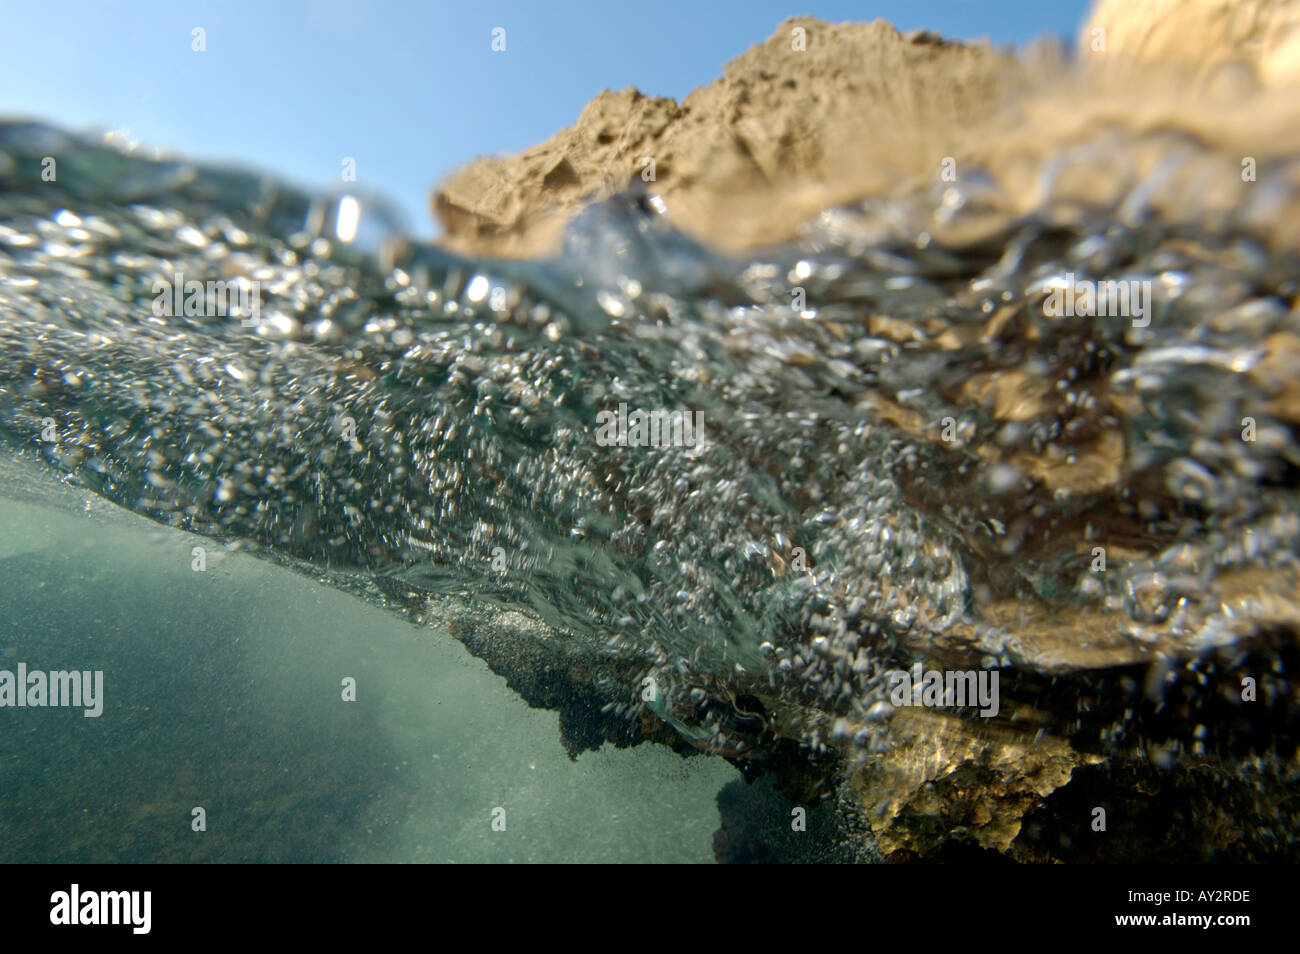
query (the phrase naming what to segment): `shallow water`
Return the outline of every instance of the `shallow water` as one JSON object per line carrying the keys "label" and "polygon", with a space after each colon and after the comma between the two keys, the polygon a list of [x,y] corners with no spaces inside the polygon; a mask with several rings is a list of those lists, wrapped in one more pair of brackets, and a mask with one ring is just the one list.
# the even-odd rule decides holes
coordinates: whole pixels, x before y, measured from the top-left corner
{"label": "shallow water", "polygon": [[[210,542],[132,517],[63,487],[34,500],[13,497],[39,475],[6,465],[5,528],[0,540],[4,659],[52,669],[83,667],[106,672],[103,715],[88,720],[77,710],[9,710],[0,749],[0,859],[6,862],[634,861],[711,862],[719,789],[739,774],[722,760],[681,757],[663,747],[603,748],[570,761],[559,743],[555,713],[529,708],[465,648],[437,627],[417,627],[359,601],[243,554],[233,553],[202,574],[190,570],[191,547]],[[341,703],[339,683],[345,675],[358,680],[357,703]],[[190,830],[194,806],[207,808],[207,832]],[[506,808],[506,830],[492,830],[491,811]]]}
{"label": "shallow water", "polygon": [[[275,560],[420,622],[410,630],[321,587],[286,579],[242,553],[195,574],[186,547],[146,572],[142,556],[68,563],[67,546],[13,554],[12,618],[66,639],[107,596],[78,595],[61,620],[40,617],[33,593],[45,581],[117,587],[138,612],[115,621],[117,667],[139,664],[141,686],[178,682],[174,705],[224,671],[254,671],[203,731],[246,741],[264,726],[266,750],[238,771],[214,768],[248,754],[240,740],[209,764],[235,802],[280,772],[224,849],[289,857],[484,858],[703,857],[711,793],[736,772],[719,759],[689,759],[647,745],[556,762],[552,715],[528,713],[482,670],[439,633],[454,604],[475,607],[452,631],[516,680],[529,669],[479,633],[523,613],[522,642],[562,658],[587,714],[560,719],[569,750],[645,736],[759,760],[792,741],[813,758],[837,751],[869,762],[892,751],[886,671],[931,656],[1032,678],[1175,665],[1221,650],[1232,679],[1266,633],[1291,624],[1298,454],[1276,356],[1297,328],[1295,261],[1251,232],[1258,202],[1239,221],[1168,225],[1144,214],[1143,200],[1173,181],[1139,182],[1118,209],[1057,206],[1048,179],[1042,210],[1027,219],[999,220],[983,209],[982,183],[825,213],[802,242],[732,262],[677,234],[649,196],[632,191],[593,208],[573,226],[558,262],[470,262],[402,240],[366,198],[355,239],[347,200],[306,197],[264,177],[130,155],[41,126],[0,126],[0,435],[11,450],[132,511]],[[607,446],[597,415],[618,407],[699,413],[706,439],[682,446]],[[1148,289],[1146,323],[1121,317],[1054,319],[1042,300],[1076,279],[1121,281]],[[1202,731],[1211,691],[1159,742],[1170,761],[1241,749],[1239,727]],[[255,317],[205,295],[191,313],[159,313],[157,284],[184,278],[259,290]],[[330,704],[319,735],[303,733],[314,685],[336,696],[341,671],[365,665],[378,676],[377,707]],[[473,826],[504,787],[544,835],[509,843]],[[1125,716],[1104,729],[1067,727],[1099,752],[1146,751],[1149,729]],[[576,837],[594,816],[570,801],[597,779],[605,794],[589,796],[639,834]],[[671,781],[688,811],[631,805],[646,776]],[[1270,714],[1286,707],[1290,677],[1264,687]],[[302,632],[308,607],[328,606],[329,627]],[[47,155],[60,157],[57,181],[40,178]],[[154,781],[176,808],[180,780]],[[1098,544],[1108,550],[1106,572],[1089,571]],[[530,684],[550,704],[570,690]],[[449,783],[432,756],[458,765]],[[189,773],[170,753],[158,768]],[[144,750],[125,735],[121,758]]]}

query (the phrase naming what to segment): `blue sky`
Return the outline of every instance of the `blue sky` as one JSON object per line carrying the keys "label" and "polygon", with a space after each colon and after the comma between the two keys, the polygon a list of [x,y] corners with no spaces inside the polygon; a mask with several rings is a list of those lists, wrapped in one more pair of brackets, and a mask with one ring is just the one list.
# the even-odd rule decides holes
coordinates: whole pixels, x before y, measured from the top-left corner
{"label": "blue sky", "polygon": [[[770,35],[788,15],[810,14],[832,22],[888,19],[902,31],[923,27],[957,39],[990,38],[994,43],[1020,46],[1045,33],[1070,36],[1086,12],[1088,0],[642,0],[494,0],[345,2],[341,0],[237,0],[189,3],[178,0],[62,0],[56,4],[8,2],[0,20],[0,115],[37,118],[71,128],[122,128],[141,141],[201,158],[234,159],[315,188],[339,182],[343,157],[355,157],[358,182],[396,200],[417,235],[435,234],[427,202],[431,186],[441,176],[475,156],[521,150],[575,121],[585,103],[602,89],[635,86],[647,94],[679,98],[720,75],[722,64]],[[492,28],[506,29],[506,51],[491,51]],[[206,52],[191,50],[194,27],[206,30]]]}

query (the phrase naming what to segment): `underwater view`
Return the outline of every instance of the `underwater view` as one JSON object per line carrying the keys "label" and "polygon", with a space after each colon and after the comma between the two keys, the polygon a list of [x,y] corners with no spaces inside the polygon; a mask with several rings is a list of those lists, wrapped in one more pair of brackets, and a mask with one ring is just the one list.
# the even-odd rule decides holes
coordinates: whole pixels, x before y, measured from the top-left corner
{"label": "underwater view", "polygon": [[[303,186],[241,138],[232,161],[173,151],[26,108],[0,119],[0,853],[4,863],[908,863],[1288,863],[1300,856],[1300,550],[1300,98],[1300,3],[1099,2],[1023,28],[1074,37],[995,44],[941,39],[959,20],[901,33],[867,3],[837,22],[751,10],[724,75],[677,101],[607,89],[551,140],[477,159],[426,188],[441,234],[418,235],[402,202],[337,156],[338,182]],[[530,41],[504,14],[474,34],[485,58]],[[183,27],[184,53],[219,52],[214,31]],[[590,97],[617,81],[580,66]],[[990,5],[989,30],[1015,13]]]}

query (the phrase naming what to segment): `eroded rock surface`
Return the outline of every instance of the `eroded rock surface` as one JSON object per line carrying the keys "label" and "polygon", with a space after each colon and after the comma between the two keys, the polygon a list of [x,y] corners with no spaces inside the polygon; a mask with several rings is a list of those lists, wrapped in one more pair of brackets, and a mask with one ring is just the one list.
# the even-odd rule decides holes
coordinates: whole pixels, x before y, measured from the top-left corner
{"label": "eroded rock surface", "polygon": [[462,253],[526,258],[558,251],[563,228],[586,203],[606,196],[649,174],[646,158],[654,160],[652,189],[665,198],[680,229],[728,250],[793,237],[798,224],[830,205],[894,188],[952,152],[965,126],[990,112],[1008,57],[990,48],[947,42],[930,33],[901,34],[886,22],[833,24],[797,17],[779,26],[769,39],[726,65],[722,78],[689,94],[681,103],[629,89],[603,92],[586,105],[576,123],[539,145],[506,159],[480,158],[453,175],[435,191],[432,209],[444,228],[443,245]]}

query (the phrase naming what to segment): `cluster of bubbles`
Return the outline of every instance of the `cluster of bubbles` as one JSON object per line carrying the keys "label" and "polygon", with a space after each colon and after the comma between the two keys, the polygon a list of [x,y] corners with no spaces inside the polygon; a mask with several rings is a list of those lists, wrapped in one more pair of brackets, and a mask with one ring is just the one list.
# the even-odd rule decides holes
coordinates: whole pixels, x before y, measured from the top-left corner
{"label": "cluster of bubbles", "polygon": [[[0,125],[0,437],[124,506],[162,521],[318,567],[382,581],[413,599],[460,594],[526,612],[597,650],[636,659],[659,695],[627,684],[621,714],[650,710],[700,746],[743,757],[779,733],[818,747],[848,737],[868,751],[889,744],[888,670],[920,658],[1055,673],[1085,662],[1078,620],[1093,621],[1117,637],[1117,661],[1147,660],[1233,644],[1294,609],[1297,445],[1267,346],[1300,334],[1295,260],[1254,235],[1251,221],[1170,224],[1145,210],[1160,182],[1141,181],[1113,207],[1054,203],[1050,174],[1035,214],[997,217],[979,176],[938,192],[826,211],[799,241],[734,262],[674,231],[658,199],[633,189],[589,210],[571,228],[558,260],[524,263],[467,260],[407,242],[373,203],[362,202],[363,243],[333,227],[344,199],[306,196],[263,176],[143,156],[37,125]],[[1077,279],[1150,282],[1153,318],[1144,328],[1115,318],[1051,318],[1041,307],[1046,290]],[[700,413],[705,439],[686,446],[608,446],[597,440],[597,414],[619,407]],[[197,313],[157,314],[157,287],[180,278],[257,288],[257,314],[231,313],[205,293]],[[49,155],[59,159],[56,179],[41,175]],[[944,239],[974,222],[976,238]]]}

